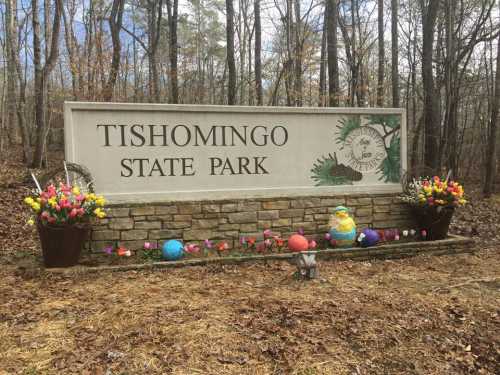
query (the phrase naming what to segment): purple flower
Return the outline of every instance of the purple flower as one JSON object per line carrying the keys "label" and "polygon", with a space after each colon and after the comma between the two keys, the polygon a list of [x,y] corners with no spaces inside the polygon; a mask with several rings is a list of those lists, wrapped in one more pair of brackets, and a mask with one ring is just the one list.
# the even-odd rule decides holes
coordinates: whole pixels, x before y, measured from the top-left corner
{"label": "purple flower", "polygon": [[272,240],[270,239],[266,239],[264,242],[264,244],[266,248],[270,248],[272,245]]}
{"label": "purple flower", "polygon": [[144,249],[146,250],[150,250],[154,247],[153,246],[150,242],[145,242],[144,245]]}
{"label": "purple flower", "polygon": [[241,245],[245,245],[247,242],[247,240],[245,236],[241,236],[243,237],[240,237],[240,243]]}
{"label": "purple flower", "polygon": [[213,246],[213,242],[207,239],[205,240],[204,241],[204,245],[207,249],[211,249]]}
{"label": "purple flower", "polygon": [[328,232],[327,232],[324,237],[326,239],[324,240],[330,241],[331,239],[331,234]]}
{"label": "purple flower", "polygon": [[109,245],[111,246],[106,246],[103,250],[106,254],[110,255],[112,254],[114,250],[113,246]]}
{"label": "purple flower", "polygon": [[301,235],[304,235],[304,230],[302,227],[298,229],[297,233]]}
{"label": "purple flower", "polygon": [[269,229],[267,229],[263,231],[263,235],[265,239],[266,238],[271,237],[272,233],[273,232]]}

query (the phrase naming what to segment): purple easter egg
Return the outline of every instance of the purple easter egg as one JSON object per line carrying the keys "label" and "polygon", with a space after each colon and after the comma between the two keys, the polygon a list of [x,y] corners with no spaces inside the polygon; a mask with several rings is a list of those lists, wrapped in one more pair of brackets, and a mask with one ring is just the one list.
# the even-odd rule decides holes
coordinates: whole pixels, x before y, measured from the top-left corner
{"label": "purple easter egg", "polygon": [[368,247],[375,246],[380,240],[380,236],[378,232],[374,230],[367,228],[362,231],[363,235],[364,233],[364,237],[359,244],[363,247]]}

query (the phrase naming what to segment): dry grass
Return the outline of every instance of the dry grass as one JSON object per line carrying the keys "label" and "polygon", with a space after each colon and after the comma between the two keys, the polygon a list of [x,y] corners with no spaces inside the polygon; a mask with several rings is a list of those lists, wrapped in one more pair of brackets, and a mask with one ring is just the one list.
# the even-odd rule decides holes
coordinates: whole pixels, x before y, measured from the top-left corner
{"label": "dry grass", "polygon": [[500,257],[496,250],[485,250],[473,255],[434,257],[423,256],[399,261],[321,263],[321,279],[308,282],[297,281],[292,276],[294,269],[286,263],[217,267],[201,267],[149,272],[130,272],[78,276],[74,279],[51,276],[28,279],[11,266],[2,268],[0,320],[0,373],[51,374],[273,374],[429,374],[498,374],[500,359],[500,328],[499,313]]}

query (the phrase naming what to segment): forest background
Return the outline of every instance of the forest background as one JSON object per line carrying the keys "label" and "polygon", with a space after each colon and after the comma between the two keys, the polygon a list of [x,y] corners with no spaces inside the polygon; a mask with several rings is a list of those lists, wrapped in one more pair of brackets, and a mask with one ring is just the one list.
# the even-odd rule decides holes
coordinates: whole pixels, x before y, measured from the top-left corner
{"label": "forest background", "polygon": [[409,167],[413,172],[424,169],[442,174],[451,169],[455,177],[480,184],[487,196],[494,190],[500,152],[498,145],[498,123],[500,98],[500,1],[491,0],[146,0],[2,0],[0,6],[0,158],[6,159],[17,149],[28,167],[42,167],[48,164],[47,151],[61,149],[63,140],[63,104],[64,100],[201,104],[345,107],[404,107],[407,115]]}

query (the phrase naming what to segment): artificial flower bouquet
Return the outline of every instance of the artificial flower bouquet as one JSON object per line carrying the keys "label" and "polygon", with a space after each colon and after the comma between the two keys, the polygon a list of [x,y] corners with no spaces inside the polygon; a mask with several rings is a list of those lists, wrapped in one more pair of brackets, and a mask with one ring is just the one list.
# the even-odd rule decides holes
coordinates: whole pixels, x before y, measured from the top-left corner
{"label": "artificial flower bouquet", "polygon": [[414,206],[423,207],[446,207],[453,208],[465,205],[467,202],[464,195],[464,190],[461,184],[455,181],[446,179],[442,179],[437,176],[430,178],[422,178],[414,179],[408,186],[406,193],[402,196],[402,200]]}
{"label": "artificial flower bouquet", "polygon": [[430,178],[421,178],[415,179],[408,185],[402,200],[408,203],[412,206],[416,221],[419,227],[421,233],[426,233],[425,240],[441,240],[447,237],[448,231],[455,208],[465,205],[467,203],[462,185],[448,178],[443,179],[438,176]]}
{"label": "artificial flower bouquet", "polygon": [[[98,196],[93,193],[83,193],[78,186],[72,186],[61,182],[58,187],[52,184],[47,186],[44,191],[38,191],[32,196],[26,197],[24,201],[31,209],[36,218],[39,223],[47,225],[69,225],[77,223],[88,222],[90,218],[95,217],[100,219],[106,216],[104,209],[105,200],[102,196]],[[32,216],[29,220],[29,224],[34,224],[35,221]]]}
{"label": "artificial flower bouquet", "polygon": [[52,184],[42,190],[37,182],[38,190],[31,196],[26,197],[24,201],[31,209],[34,215],[29,220],[30,225],[36,222],[40,240],[44,263],[46,267],[66,267],[76,265],[85,241],[89,239],[90,225],[90,219],[95,218],[101,219],[106,216],[104,209],[105,202],[104,198],[93,193],[83,193],[78,186],[67,184],[61,182],[58,187]]}

